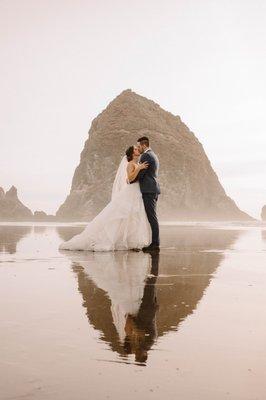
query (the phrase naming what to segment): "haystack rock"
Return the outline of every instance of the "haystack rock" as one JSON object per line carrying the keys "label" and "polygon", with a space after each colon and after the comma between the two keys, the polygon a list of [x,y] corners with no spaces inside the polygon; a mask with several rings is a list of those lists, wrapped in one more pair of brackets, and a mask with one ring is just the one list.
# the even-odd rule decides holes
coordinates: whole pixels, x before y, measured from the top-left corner
{"label": "haystack rock", "polygon": [[33,214],[30,209],[25,206],[18,198],[17,193],[17,188],[13,186],[5,193],[4,188],[0,188],[0,220],[5,221],[26,220],[30,220]]}
{"label": "haystack rock", "polygon": [[135,143],[140,136],[149,136],[153,150],[158,154],[160,161],[160,168],[159,179],[162,191],[158,206],[159,216],[164,219],[185,220],[251,220],[250,216],[240,210],[232,199],[227,196],[217,177],[210,163],[200,142],[179,117],[164,110],[156,103],[129,90],[125,90],[108,105],[106,109],[93,120],[85,145],[80,158],[80,162],[73,175],[71,190],[65,201],[58,210],[56,216],[62,220],[90,220],[110,201],[112,185],[117,168],[126,148],[130,145]]}
{"label": "haystack rock", "polygon": [[261,219],[264,221],[266,221],[266,206],[265,204],[262,208],[261,213]]}

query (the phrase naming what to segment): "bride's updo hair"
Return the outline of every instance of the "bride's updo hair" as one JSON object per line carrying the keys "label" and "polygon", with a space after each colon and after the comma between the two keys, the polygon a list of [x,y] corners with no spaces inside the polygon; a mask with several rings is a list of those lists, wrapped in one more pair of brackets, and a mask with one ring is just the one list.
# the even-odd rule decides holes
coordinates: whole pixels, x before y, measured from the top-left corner
{"label": "bride's updo hair", "polygon": [[127,161],[130,162],[133,158],[134,150],[134,146],[130,146],[126,151],[125,153],[127,158]]}

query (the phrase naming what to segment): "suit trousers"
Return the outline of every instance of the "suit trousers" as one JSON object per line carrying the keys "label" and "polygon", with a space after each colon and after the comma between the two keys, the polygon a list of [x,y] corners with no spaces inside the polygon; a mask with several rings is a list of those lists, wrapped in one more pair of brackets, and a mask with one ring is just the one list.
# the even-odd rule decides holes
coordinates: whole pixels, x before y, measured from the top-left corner
{"label": "suit trousers", "polygon": [[152,233],[152,244],[158,246],[160,245],[159,234],[159,226],[156,211],[156,207],[158,198],[158,194],[154,193],[142,193],[142,196],[147,217],[151,227]]}

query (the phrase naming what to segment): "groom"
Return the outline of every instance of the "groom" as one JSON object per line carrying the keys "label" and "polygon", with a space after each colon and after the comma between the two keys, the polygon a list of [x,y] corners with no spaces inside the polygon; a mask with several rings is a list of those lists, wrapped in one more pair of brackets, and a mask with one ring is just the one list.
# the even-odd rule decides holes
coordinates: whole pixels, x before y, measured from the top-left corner
{"label": "groom", "polygon": [[142,251],[150,251],[159,250],[160,243],[159,236],[159,226],[156,211],[156,206],[160,189],[159,184],[157,180],[159,167],[159,161],[156,155],[149,146],[149,141],[148,137],[142,137],[138,139],[137,144],[138,149],[141,155],[140,160],[141,163],[146,162],[148,163],[148,168],[140,171],[138,175],[138,180],[140,185],[140,189],[142,194],[144,205],[148,220],[150,224],[152,232],[152,242],[149,246],[143,247]]}

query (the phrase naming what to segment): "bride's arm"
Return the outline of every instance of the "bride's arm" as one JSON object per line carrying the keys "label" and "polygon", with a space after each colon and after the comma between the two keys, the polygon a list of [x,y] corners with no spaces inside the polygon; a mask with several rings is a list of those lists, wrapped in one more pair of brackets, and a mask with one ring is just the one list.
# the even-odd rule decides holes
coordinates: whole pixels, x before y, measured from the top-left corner
{"label": "bride's arm", "polygon": [[134,181],[141,170],[148,168],[148,163],[146,162],[136,165],[132,164],[134,163],[128,163],[127,170],[127,175],[129,182],[130,182]]}

